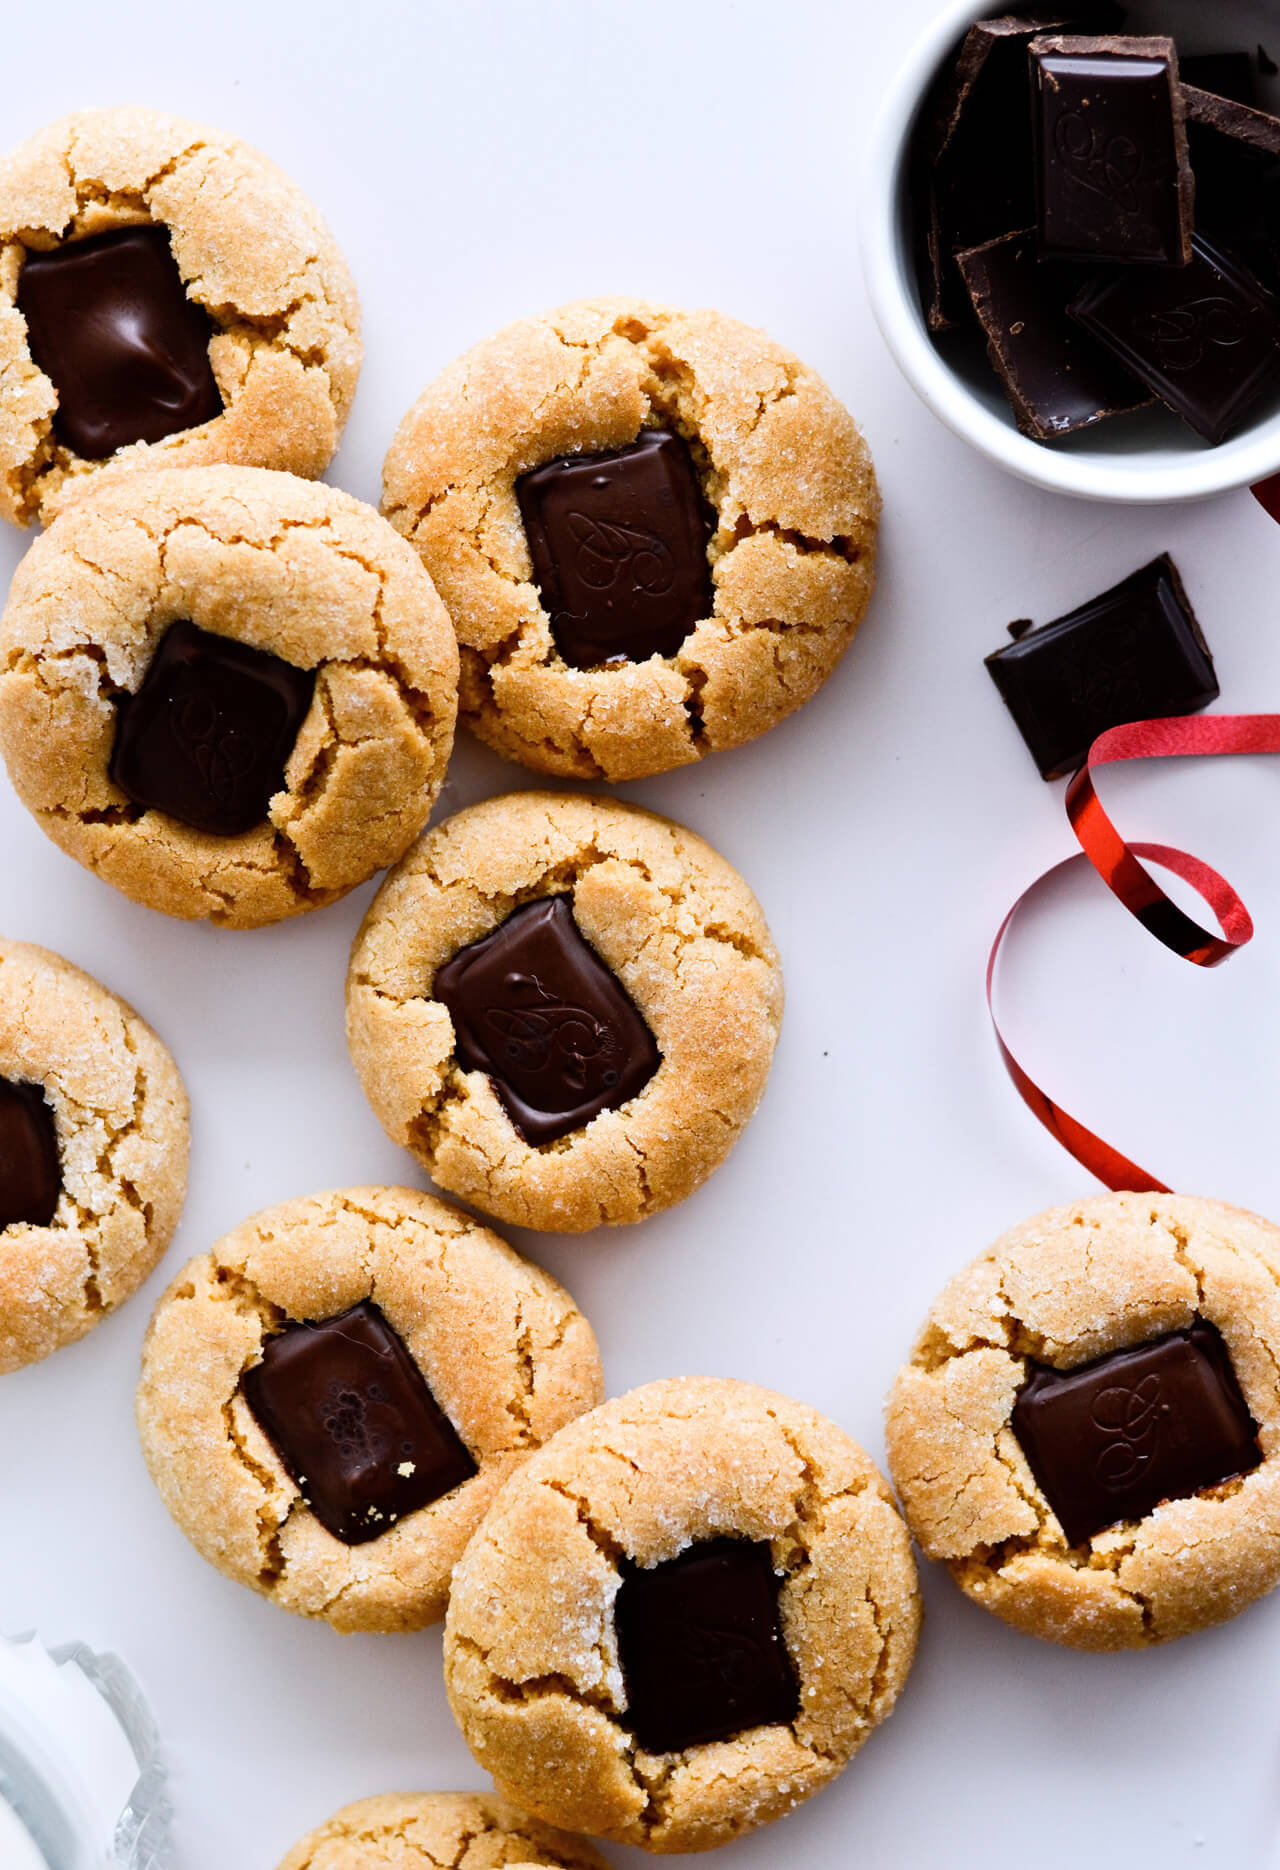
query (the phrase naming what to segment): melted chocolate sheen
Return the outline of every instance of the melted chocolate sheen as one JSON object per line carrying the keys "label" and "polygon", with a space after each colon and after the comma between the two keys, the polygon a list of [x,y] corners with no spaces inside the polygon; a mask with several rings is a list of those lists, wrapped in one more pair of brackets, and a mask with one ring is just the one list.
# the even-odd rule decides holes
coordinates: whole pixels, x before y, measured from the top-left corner
{"label": "melted chocolate sheen", "polygon": [[1012,1426],[1035,1477],[1072,1546],[1080,1545],[1109,1525],[1143,1518],[1163,1501],[1186,1497],[1257,1467],[1261,1459],[1256,1428],[1239,1387],[1225,1343],[1214,1326],[1198,1319],[1192,1326],[1066,1372],[1035,1364],[1013,1408]]}
{"label": "melted chocolate sheen", "polygon": [[607,453],[559,458],[520,477],[515,484],[537,583],[560,656],[575,668],[672,655],[698,623],[711,615],[713,601],[707,553],[709,531],[694,467],[683,440],[668,431],[647,431],[631,446]]}
{"label": "melted chocolate sheen", "polygon": [[52,1222],[62,1187],[60,1158],[53,1112],[38,1084],[0,1078],[0,1228],[21,1223],[43,1226]]}
{"label": "melted chocolate sheen", "polygon": [[1125,722],[1198,711],[1220,693],[1211,657],[1176,570],[1164,554],[1122,582],[1059,619],[1027,632],[986,658],[986,665],[1045,779],[1056,778],[1079,767],[1096,735]]}
{"label": "melted chocolate sheen", "polygon": [[624,1564],[615,1610],[618,1649],[627,1693],[626,1719],[642,1749],[657,1754],[729,1738],[752,1727],[794,1721],[800,1710],[797,1680],[781,1634],[777,1603],[781,1580],[775,1573],[769,1543],[719,1537],[697,1543],[672,1560],[647,1568]]}
{"label": "melted chocolate sheen", "polygon": [[275,656],[180,620],[169,626],[135,695],[122,697],[117,707],[117,729],[109,766],[111,780],[137,804],[164,812],[198,830],[218,835],[242,834],[265,820],[270,800],[284,785],[285,766],[311,701],[316,676]]}
{"label": "melted chocolate sheen", "polygon": [[437,971],[431,995],[447,1007],[454,1025],[456,1054],[465,1069],[486,1072],[519,1134],[532,1145],[549,1142],[581,1127],[603,1110],[617,1108],[642,1090],[662,1061],[653,1036],[625,989],[579,933],[567,895],[538,900],[515,910],[495,931],[463,949]]}
{"label": "melted chocolate sheen", "polygon": [[261,1363],[244,1373],[241,1387],[248,1405],[321,1524],[347,1546],[368,1543],[405,1516],[444,1496],[477,1473],[476,1465],[401,1340],[375,1305],[367,1300],[324,1322],[293,1324],[264,1344]]}
{"label": "melted chocolate sheen", "polygon": [[85,459],[98,460],[135,441],[152,442],[211,420],[224,409],[207,353],[213,327],[205,310],[188,298],[164,227],[131,227],[64,244],[48,252],[27,252],[18,283],[18,306],[27,323],[31,357],[52,382],[59,398],[52,423],[56,439]]}

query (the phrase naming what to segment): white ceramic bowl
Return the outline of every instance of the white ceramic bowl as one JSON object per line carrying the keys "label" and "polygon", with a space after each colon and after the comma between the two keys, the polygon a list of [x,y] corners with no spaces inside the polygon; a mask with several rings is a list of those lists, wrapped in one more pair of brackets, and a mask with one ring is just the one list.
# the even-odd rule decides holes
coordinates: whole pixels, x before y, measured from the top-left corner
{"label": "white ceramic bowl", "polygon": [[[908,155],[921,102],[937,69],[969,24],[1003,9],[966,0],[945,0],[935,24],[916,46],[891,87],[872,138],[862,189],[862,257],[869,298],[882,334],[904,375],[928,407],[959,436],[1011,473],[1042,487],[1088,499],[1131,503],[1188,502],[1255,482],[1280,471],[1280,395],[1272,398],[1250,424],[1221,445],[1209,446],[1163,407],[1106,422],[1048,445],[1020,434],[997,377],[982,360],[954,365],[936,347],[925,324],[915,272],[909,222]],[[1280,60],[1280,16],[1270,0],[1134,0],[1124,30],[1171,33],[1185,52],[1254,46],[1260,41]],[[1264,101],[1280,111],[1280,79],[1262,79]]]}

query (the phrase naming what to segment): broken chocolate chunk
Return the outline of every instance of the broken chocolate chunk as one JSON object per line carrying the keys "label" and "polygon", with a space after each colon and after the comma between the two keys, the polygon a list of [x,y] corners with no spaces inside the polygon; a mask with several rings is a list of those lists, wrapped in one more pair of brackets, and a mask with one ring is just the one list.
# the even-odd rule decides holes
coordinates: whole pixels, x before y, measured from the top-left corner
{"label": "broken chocolate chunk", "polygon": [[1153,395],[1102,347],[1094,343],[1067,314],[1066,305],[1079,289],[1080,277],[1075,268],[1038,260],[1035,230],[1028,228],[957,256],[959,268],[988,341],[989,359],[1001,378],[1021,432],[1046,441],[1150,404]]}
{"label": "broken chocolate chunk", "polygon": [[1212,659],[1173,562],[1164,554],[1117,585],[1056,620],[1032,630],[1020,629],[1015,640],[986,658],[986,664],[1045,780],[1060,777],[1080,766],[1097,734],[1122,723],[1198,711],[1220,694]]}

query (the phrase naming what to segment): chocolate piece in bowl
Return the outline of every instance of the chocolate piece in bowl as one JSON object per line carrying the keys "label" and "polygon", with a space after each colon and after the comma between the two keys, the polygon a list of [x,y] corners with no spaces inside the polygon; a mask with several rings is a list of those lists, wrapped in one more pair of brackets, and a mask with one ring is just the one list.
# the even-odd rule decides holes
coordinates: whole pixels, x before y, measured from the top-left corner
{"label": "chocolate piece in bowl", "polygon": [[1029,227],[957,256],[959,268],[986,336],[990,362],[999,375],[1021,432],[1047,441],[1151,404],[1153,395],[1104,348],[1093,342],[1067,314],[1066,306],[1080,288],[1078,269],[1037,260],[1036,232]]}
{"label": "chocolate piece in bowl", "polygon": [[1184,85],[1190,146],[1197,187],[1197,224],[1220,246],[1248,267],[1273,294],[1280,293],[1280,118],[1209,91]]}
{"label": "chocolate piece in bowl", "polygon": [[1188,156],[1176,48],[1171,38],[1048,36],[1035,39],[1029,47],[1040,250],[1045,259],[1184,265],[1191,259],[1194,183]]}
{"label": "chocolate piece in bowl", "polygon": [[1034,1363],[1012,1411],[1012,1428],[1036,1479],[1072,1546],[1079,1546],[1110,1525],[1143,1518],[1165,1500],[1185,1498],[1256,1468],[1260,1460],[1256,1431],[1220,1332],[1201,1318],[1190,1326],[1066,1371]]}
{"label": "chocolate piece in bowl", "polygon": [[619,1108],[647,1085],[662,1060],[652,1034],[626,990],[580,934],[567,896],[559,895],[522,905],[488,935],[462,949],[437,971],[432,994],[447,1008],[454,1025],[457,1057],[465,1069],[486,1072],[520,1136],[536,1146],[580,1129],[603,1110]]}
{"label": "chocolate piece in bowl", "polygon": [[400,1339],[375,1303],[364,1301],[320,1323],[294,1323],[265,1342],[260,1362],[245,1373],[242,1384],[246,1401],[321,1525],[347,1546],[375,1540],[399,1519],[441,1498],[477,1473],[476,1465]]}
{"label": "chocolate piece in bowl", "polygon": [[133,442],[152,442],[220,416],[224,406],[211,369],[208,346],[214,328],[206,311],[188,297],[165,227],[133,226],[27,254],[19,277],[17,304],[26,321],[32,357],[53,383],[59,399],[52,423],[58,440],[84,458],[98,461]]}
{"label": "chocolate piece in bowl", "polygon": [[1198,711],[1220,694],[1212,659],[1173,562],[1164,554],[1117,585],[1056,620],[1035,629],[1013,624],[1016,640],[986,658],[986,664],[1045,780],[1060,777],[1080,766],[1094,738],[1106,729],[1131,721]]}
{"label": "chocolate piece in bowl", "polygon": [[673,654],[714,606],[707,552],[709,530],[697,477],[685,442],[674,433],[653,429],[622,450],[556,459],[517,478],[516,489],[538,588],[560,656],[579,669]]}
{"label": "chocolate piece in bowl", "polygon": [[1070,303],[1070,314],[1201,436],[1216,445],[1241,427],[1267,392],[1280,385],[1280,309],[1257,277],[1198,232],[1193,239],[1193,258],[1188,266],[1129,268],[1092,282]]}
{"label": "chocolate piece in bowl", "polygon": [[1247,50],[1228,51],[1179,56],[1179,75],[1184,88],[1190,86],[1248,106],[1257,106],[1258,90],[1253,59]]}

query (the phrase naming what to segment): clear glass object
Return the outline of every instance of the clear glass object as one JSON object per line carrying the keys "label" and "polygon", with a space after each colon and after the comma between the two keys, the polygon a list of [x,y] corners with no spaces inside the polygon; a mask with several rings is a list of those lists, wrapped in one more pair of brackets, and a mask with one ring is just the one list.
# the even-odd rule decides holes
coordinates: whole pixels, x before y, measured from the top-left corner
{"label": "clear glass object", "polygon": [[136,1682],[119,1658],[75,1642],[48,1650],[33,1636],[0,1640],[0,1865],[5,1870],[172,1870],[168,1803],[155,1723]]}

